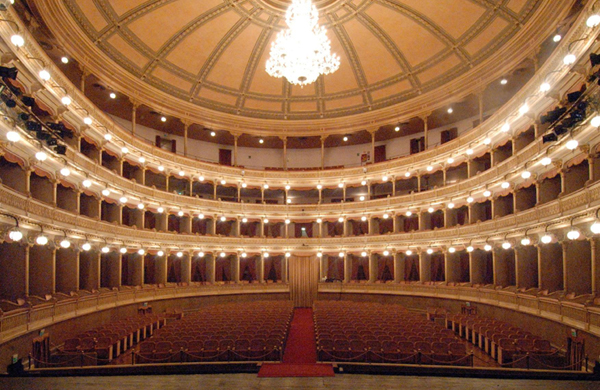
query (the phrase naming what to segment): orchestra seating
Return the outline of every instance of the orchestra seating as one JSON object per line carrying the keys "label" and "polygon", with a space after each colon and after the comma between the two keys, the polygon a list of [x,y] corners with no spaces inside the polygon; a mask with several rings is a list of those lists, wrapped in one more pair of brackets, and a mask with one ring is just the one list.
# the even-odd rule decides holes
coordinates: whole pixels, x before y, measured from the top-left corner
{"label": "orchestra seating", "polygon": [[474,314],[451,314],[446,317],[446,327],[452,330],[461,337],[469,341],[484,351],[497,361],[501,366],[521,366],[513,363],[521,361],[528,357],[528,365],[532,359],[540,364],[538,365],[545,368],[558,367],[563,363],[564,359],[557,349],[551,346],[550,342],[520,328],[498,320],[484,317]]}
{"label": "orchestra seating", "polygon": [[427,320],[424,315],[412,312],[398,305],[387,305],[383,304],[333,301],[317,301],[314,306],[315,331],[317,339],[318,361],[325,361],[383,363],[473,366],[473,356],[466,348],[466,344],[452,331],[432,321]]}
{"label": "orchestra seating", "polygon": [[66,340],[62,348],[52,356],[50,362],[40,362],[45,366],[62,365],[67,366],[108,364],[123,353],[151,335],[167,323],[164,315],[146,314],[111,322],[93,329],[86,331]]}
{"label": "orchestra seating", "polygon": [[142,343],[136,356],[136,363],[195,362],[223,361],[280,361],[293,311],[292,303],[288,301],[270,301],[266,302],[247,302],[236,304],[225,304],[202,307],[198,312],[186,313],[184,317],[178,320],[170,320],[167,325],[154,333],[152,337]]}

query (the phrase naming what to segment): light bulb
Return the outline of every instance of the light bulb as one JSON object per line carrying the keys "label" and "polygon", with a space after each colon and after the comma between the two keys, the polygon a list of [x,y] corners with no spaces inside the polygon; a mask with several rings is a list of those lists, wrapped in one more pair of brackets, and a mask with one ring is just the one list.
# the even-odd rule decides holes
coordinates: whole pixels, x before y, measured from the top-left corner
{"label": "light bulb", "polygon": [[285,255],[286,259],[287,258],[291,257],[291,253],[290,252],[286,252]]}
{"label": "light bulb", "polygon": [[117,96],[116,93],[112,92],[109,94],[109,97],[112,99],[116,99]]}
{"label": "light bulb", "polygon": [[13,142],[18,142],[21,138],[20,134],[18,132],[14,131],[10,131],[6,133],[6,137],[8,141]]}
{"label": "light bulb", "polygon": [[41,151],[35,154],[35,158],[39,161],[45,161],[47,158],[47,154],[45,152]]}
{"label": "light bulb", "polygon": [[112,135],[108,133],[107,132],[104,136],[105,140],[107,141],[111,141],[112,139]]}
{"label": "light bulb", "polygon": [[161,172],[163,172],[165,170],[164,166],[160,165],[157,169]]}
{"label": "light bulb", "polygon": [[363,257],[367,257],[368,253],[366,251],[362,251],[364,252],[361,252],[361,256]]}
{"label": "light bulb", "polygon": [[9,233],[9,238],[13,241],[20,241],[23,237],[23,233],[19,230],[17,228],[13,228]]}
{"label": "light bulb", "polygon": [[158,207],[157,210],[158,213],[162,214],[164,212],[164,208],[162,207]]}
{"label": "light bulb", "polygon": [[221,259],[222,258],[226,257],[226,253],[225,252],[221,252],[220,255]]}
{"label": "light bulb", "polygon": [[521,173],[521,177],[524,179],[527,179],[531,177],[531,172],[530,172],[526,170]]}
{"label": "light bulb", "polygon": [[246,258],[247,257],[247,253],[246,252],[242,252],[241,256],[242,258]]}
{"label": "light bulb", "polygon": [[590,231],[594,234],[600,234],[600,221],[595,221],[590,227]]}
{"label": "light bulb", "polygon": [[289,219],[285,219],[285,224],[290,224],[291,222],[291,220]]}
{"label": "light bulb", "polygon": [[226,183],[226,179],[225,181],[224,179],[220,181],[221,185],[225,185]]}
{"label": "light bulb", "polygon": [[91,244],[87,242],[83,244],[81,248],[85,251],[87,251],[91,250]]}
{"label": "light bulb", "polygon": [[454,158],[451,157],[447,159],[447,163],[450,164],[454,163],[455,159],[454,161]]}
{"label": "light bulb", "polygon": [[202,258],[203,257],[205,256],[205,253],[201,251],[201,252],[198,253],[198,257]]}
{"label": "light bulb", "polygon": [[501,183],[501,188],[506,189],[508,189],[510,187],[510,183],[506,181]]}
{"label": "light bulb", "polygon": [[146,160],[142,155],[141,157],[139,157],[138,161],[142,164],[143,164],[147,161]]}
{"label": "light bulb", "polygon": [[412,216],[412,211],[409,210],[404,214],[408,217]]}
{"label": "light bulb", "polygon": [[315,187],[320,190],[322,189],[322,185],[320,184],[319,184]]}
{"label": "light bulb", "polygon": [[212,136],[210,137],[215,137],[216,136],[216,132],[215,131],[211,131],[210,135]]}
{"label": "light bulb", "polygon": [[569,65],[573,64],[576,60],[576,56],[573,54],[568,54],[564,57],[563,62],[565,65]]}
{"label": "light bulb", "polygon": [[15,34],[11,36],[11,41],[13,45],[17,47],[23,47],[25,42],[24,39],[21,35],[17,34]]}
{"label": "light bulb", "polygon": [[322,252],[318,252],[317,255],[317,257],[321,258],[323,255],[323,253]]}
{"label": "light bulb", "polygon": [[488,137],[484,139],[483,143],[486,145],[490,145],[491,143],[491,138]]}
{"label": "light bulb", "polygon": [[111,250],[110,249],[108,246],[104,246],[103,248],[102,246],[101,252],[106,254],[107,253]]}
{"label": "light bulb", "polygon": [[64,239],[60,242],[60,246],[65,249],[68,249],[71,245],[70,241],[66,239]]}
{"label": "light bulb", "polygon": [[503,124],[501,128],[501,131],[506,133],[507,132],[510,130],[510,124],[507,122]]}
{"label": "light bulb", "polygon": [[128,202],[128,198],[123,196],[124,197],[122,197],[119,199],[121,203],[126,203]]}
{"label": "light bulb", "polygon": [[383,176],[382,179],[383,182],[387,182],[388,180],[388,176]]}
{"label": "light bulb", "polygon": [[83,181],[82,184],[85,188],[87,188],[91,187],[92,183],[92,181],[88,179],[87,179]]}
{"label": "light bulb", "polygon": [[389,218],[389,214],[385,213],[383,215],[383,219],[388,219]]}
{"label": "light bulb", "polygon": [[138,203],[137,208],[141,210],[143,210],[145,206],[143,203]]}
{"label": "light bulb", "polygon": [[367,222],[367,217],[366,216],[362,216],[361,219],[361,221],[365,222],[366,220]]}
{"label": "light bulb", "polygon": [[519,109],[519,113],[522,115],[527,114],[525,113],[529,112],[529,107],[527,103],[524,103]]}
{"label": "light bulb", "polygon": [[500,84],[502,85],[506,85],[508,82],[508,80],[504,78],[502,80],[501,78]]}
{"label": "light bulb", "polygon": [[61,62],[64,64],[68,64],[69,62],[69,58],[65,56],[62,56],[61,58]]}
{"label": "light bulb", "polygon": [[220,219],[221,222],[225,222],[226,221],[226,217],[225,216],[221,216]]}
{"label": "light bulb", "polygon": [[164,255],[164,251],[160,250],[157,252],[157,256],[160,257],[162,257]]}
{"label": "light bulb", "polygon": [[447,111],[448,114],[452,114],[453,112],[453,108],[448,108]]}
{"label": "light bulb", "polygon": [[600,15],[596,14],[592,14],[594,15],[589,16],[587,20],[586,19],[586,24],[588,27],[593,28],[599,25],[600,23]]}
{"label": "light bulb", "polygon": [[502,243],[502,248],[506,250],[510,249],[511,247],[511,243],[507,241],[506,241]]}
{"label": "light bulb", "polygon": [[399,132],[400,130],[400,126],[395,126],[394,130],[396,131],[394,132]]}
{"label": "light bulb", "polygon": [[364,186],[368,183],[367,182],[366,180],[362,180],[361,183],[362,186]]}
{"label": "light bulb", "polygon": [[126,147],[122,147],[121,150],[122,154],[127,154],[129,151],[130,150]]}
{"label": "light bulb", "polygon": [[184,176],[185,174],[185,172],[184,171],[180,171],[178,172],[179,176]]}
{"label": "light bulb", "polygon": [[486,197],[490,197],[492,195],[491,191],[487,190],[485,192],[484,190],[483,196]]}
{"label": "light bulb", "polygon": [[426,169],[429,173],[430,172],[433,170],[433,166],[430,165],[426,167]]}
{"label": "light bulb", "polygon": [[259,143],[262,144],[264,143],[264,141],[261,137],[261,139],[259,139]]}
{"label": "light bulb", "polygon": [[470,196],[466,199],[467,203],[472,203],[474,200],[474,198]]}
{"label": "light bulb", "polygon": [[540,85],[540,91],[543,92],[548,92],[551,88],[550,84],[547,82],[545,82]]}
{"label": "light bulb", "polygon": [[473,149],[470,148],[466,150],[466,154],[469,155],[473,155],[474,153]]}
{"label": "light bulb", "polygon": [[451,253],[455,253],[456,251],[457,250],[453,247],[449,247],[451,248],[448,248],[448,252]]}
{"label": "light bulb", "polygon": [[127,248],[125,247],[121,247],[123,248],[119,248],[121,249],[119,250],[121,254],[126,254],[127,252]]}
{"label": "light bulb", "polygon": [[472,252],[474,251],[474,247],[470,245],[466,248],[467,252]]}
{"label": "light bulb", "polygon": [[486,244],[484,247],[484,250],[489,252],[490,251],[492,250],[492,246],[490,244]]}
{"label": "light bulb", "polygon": [[426,254],[432,254],[433,253],[433,249],[429,248],[428,248],[426,252],[428,253]]}
{"label": "light bulb", "polygon": [[269,258],[270,254],[268,252],[264,252],[263,255],[264,258]]}
{"label": "light bulb", "polygon": [[565,145],[567,149],[572,150],[576,149],[578,146],[578,141],[573,139],[569,140]]}
{"label": "light bulb", "polygon": [[45,69],[42,69],[39,73],[39,77],[44,81],[48,81],[51,77],[50,73]]}
{"label": "light bulb", "polygon": [[143,255],[145,254],[145,250],[144,249],[140,249],[137,251],[138,255]]}
{"label": "light bulb", "polygon": [[61,101],[63,105],[67,106],[71,104],[72,102],[71,98],[67,96],[63,96],[65,97],[62,97]]}
{"label": "light bulb", "polygon": [[432,207],[429,207],[428,210],[429,213],[432,213],[436,210]]}
{"label": "light bulb", "polygon": [[555,34],[553,37],[553,42],[557,43],[558,42],[562,39],[562,36],[559,34]]}
{"label": "light bulb", "polygon": [[292,203],[292,199],[288,198],[287,200],[286,198],[286,203],[291,204]]}
{"label": "light bulb", "polygon": [[600,115],[596,115],[591,119],[590,124],[594,127],[600,127]]}
{"label": "light bulb", "polygon": [[265,183],[263,186],[264,189],[269,189],[269,185]]}
{"label": "light bulb", "polygon": [[541,241],[542,243],[547,244],[551,242],[553,237],[548,234],[544,234],[546,235],[542,236]]}
{"label": "light bulb", "polygon": [[88,117],[85,117],[83,120],[84,124],[89,125],[91,125],[93,122],[92,118]]}
{"label": "light bulb", "polygon": [[179,251],[176,253],[177,258],[178,257],[179,258],[183,257],[183,252]]}
{"label": "light bulb", "polygon": [[580,232],[576,229],[571,229],[567,234],[567,238],[571,240],[577,240],[580,236]]}
{"label": "light bulb", "polygon": [[290,190],[291,188],[291,186],[290,185],[286,185],[285,188],[286,190]]}
{"label": "light bulb", "polygon": [[348,137],[346,136],[344,136],[343,139],[344,142],[347,142],[348,141]]}
{"label": "light bulb", "polygon": [[345,252],[339,252],[338,255],[338,257],[343,258],[345,254],[343,253]]}
{"label": "light bulb", "polygon": [[384,250],[383,252],[383,256],[389,256],[390,254],[391,253],[387,250]]}
{"label": "light bulb", "polygon": [[264,218],[263,220],[264,224],[268,224],[269,223],[269,219],[268,218]]}
{"label": "light bulb", "polygon": [[547,166],[551,164],[552,163],[552,159],[549,157],[545,157],[540,161],[543,166]]}
{"label": "light bulb", "polygon": [[364,201],[365,200],[365,196],[361,195],[359,198],[360,201]]}
{"label": "light bulb", "polygon": [[407,178],[411,176],[411,173],[407,171],[405,174],[405,178],[406,176]]}
{"label": "light bulb", "polygon": [[521,239],[521,245],[526,246],[527,246],[531,244],[531,241],[529,237],[525,237]]}
{"label": "light bulb", "polygon": [[455,206],[455,204],[451,202],[446,206],[450,209],[453,209]]}
{"label": "light bulb", "polygon": [[163,123],[167,121],[167,118],[164,116],[161,117],[161,122],[163,122]]}
{"label": "light bulb", "polygon": [[47,237],[43,235],[39,235],[36,239],[36,243],[39,245],[46,245],[48,243],[48,239]]}
{"label": "light bulb", "polygon": [[70,175],[70,169],[69,169],[65,167],[60,170],[60,174],[65,177]]}
{"label": "light bulb", "polygon": [[184,212],[182,211],[180,211],[177,213],[179,217],[183,217],[184,216]]}
{"label": "light bulb", "polygon": [[103,189],[102,191],[102,195],[105,196],[105,197],[110,195],[110,190],[106,189]]}
{"label": "light bulb", "polygon": [[405,253],[407,256],[411,256],[413,252],[411,251],[413,250],[406,250]]}
{"label": "light bulb", "polygon": [[242,217],[242,223],[247,223],[248,221],[248,219],[244,217],[243,219]]}
{"label": "light bulb", "polygon": [[339,217],[338,220],[338,222],[341,222],[339,223],[344,222],[344,217]]}

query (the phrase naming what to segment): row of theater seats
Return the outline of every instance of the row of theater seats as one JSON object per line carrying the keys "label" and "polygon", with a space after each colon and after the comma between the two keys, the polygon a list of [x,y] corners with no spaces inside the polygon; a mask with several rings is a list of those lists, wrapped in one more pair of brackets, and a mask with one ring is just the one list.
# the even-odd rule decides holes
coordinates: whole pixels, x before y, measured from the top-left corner
{"label": "row of theater seats", "polygon": [[52,356],[52,364],[67,365],[81,365],[81,358],[86,357],[85,361],[89,364],[107,364],[127,350],[149,337],[156,331],[166,324],[165,316],[160,315],[146,314],[111,322],[79,334],[66,340],[61,350]]}
{"label": "row of theater seats", "polygon": [[141,363],[226,361],[280,361],[293,311],[292,303],[288,301],[269,301],[233,304],[226,304],[203,307],[199,311],[186,315],[180,320],[170,322],[141,344],[136,355],[136,362]]}
{"label": "row of theater seats", "polygon": [[527,355],[534,356],[540,361],[556,362],[561,360],[557,349],[552,347],[550,342],[546,340],[520,328],[501,321],[472,314],[448,314],[446,318],[446,327],[452,330],[461,337],[469,341],[487,353],[501,365],[506,366],[513,366],[513,363]]}
{"label": "row of theater seats", "polygon": [[315,329],[317,340],[318,360],[325,361],[412,364],[431,364],[473,366],[472,354],[467,352],[465,343],[451,331],[436,323],[428,320],[422,315],[411,312],[398,305],[387,305],[375,303],[366,303],[331,301],[317,301],[314,306]]}

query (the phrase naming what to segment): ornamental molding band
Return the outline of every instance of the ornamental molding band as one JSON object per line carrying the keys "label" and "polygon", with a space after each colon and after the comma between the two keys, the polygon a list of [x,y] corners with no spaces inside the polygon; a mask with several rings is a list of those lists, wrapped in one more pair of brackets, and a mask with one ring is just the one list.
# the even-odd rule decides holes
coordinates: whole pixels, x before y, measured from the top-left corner
{"label": "ornamental molding band", "polygon": [[[434,110],[452,100],[456,101],[478,90],[531,56],[531,52],[556,28],[554,21],[566,16],[573,2],[529,0],[499,4],[484,1],[456,0],[445,2],[406,0],[362,0],[314,1],[321,14],[319,24],[328,30],[332,51],[340,56],[340,70],[302,88],[269,76],[264,70],[270,47],[278,32],[285,28],[285,9],[289,2],[277,0],[215,0],[199,2],[193,0],[149,1],[130,6],[114,0],[103,0],[83,3],[72,0],[40,0],[35,6],[54,36],[67,36],[72,39],[59,43],[83,66],[117,91],[166,114],[187,119],[210,128],[232,130],[257,135],[340,133],[374,127],[421,114],[424,106]],[[152,25],[164,25],[164,35],[151,34]]]}

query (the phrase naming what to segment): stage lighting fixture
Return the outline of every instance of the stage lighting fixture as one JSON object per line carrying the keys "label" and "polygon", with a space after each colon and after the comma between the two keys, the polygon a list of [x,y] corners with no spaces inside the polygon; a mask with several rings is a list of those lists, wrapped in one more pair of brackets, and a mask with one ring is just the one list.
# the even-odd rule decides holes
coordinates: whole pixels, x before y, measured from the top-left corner
{"label": "stage lighting fixture", "polygon": [[558,125],[554,127],[554,131],[555,135],[559,136],[564,134],[568,132],[568,128],[565,128],[567,127],[560,125]]}
{"label": "stage lighting fixture", "polygon": [[597,65],[600,65],[600,54],[592,53],[590,54],[590,58],[591,66],[593,67]]}
{"label": "stage lighting fixture", "polygon": [[16,107],[16,101],[12,99],[6,99],[5,103],[8,108],[12,108]]}
{"label": "stage lighting fixture", "polygon": [[55,152],[60,155],[65,155],[67,149],[65,145],[56,145],[54,148]]}
{"label": "stage lighting fixture", "polygon": [[53,146],[58,145],[58,142],[56,138],[50,137],[47,141],[47,145],[49,146]]}
{"label": "stage lighting fixture", "polygon": [[18,69],[13,67],[14,68],[9,68],[1,66],[0,67],[0,77],[5,78],[5,77],[14,80],[16,80],[18,72]]}
{"label": "stage lighting fixture", "polygon": [[26,121],[29,120],[30,116],[30,115],[25,113],[21,113],[18,115],[18,119],[22,121]]}
{"label": "stage lighting fixture", "polygon": [[35,132],[41,131],[41,125],[37,122],[33,121],[30,121],[26,122],[26,129],[29,131],[37,131]]}
{"label": "stage lighting fixture", "polygon": [[583,92],[581,91],[577,91],[567,94],[567,99],[569,103],[573,103],[577,101],[581,96]]}

